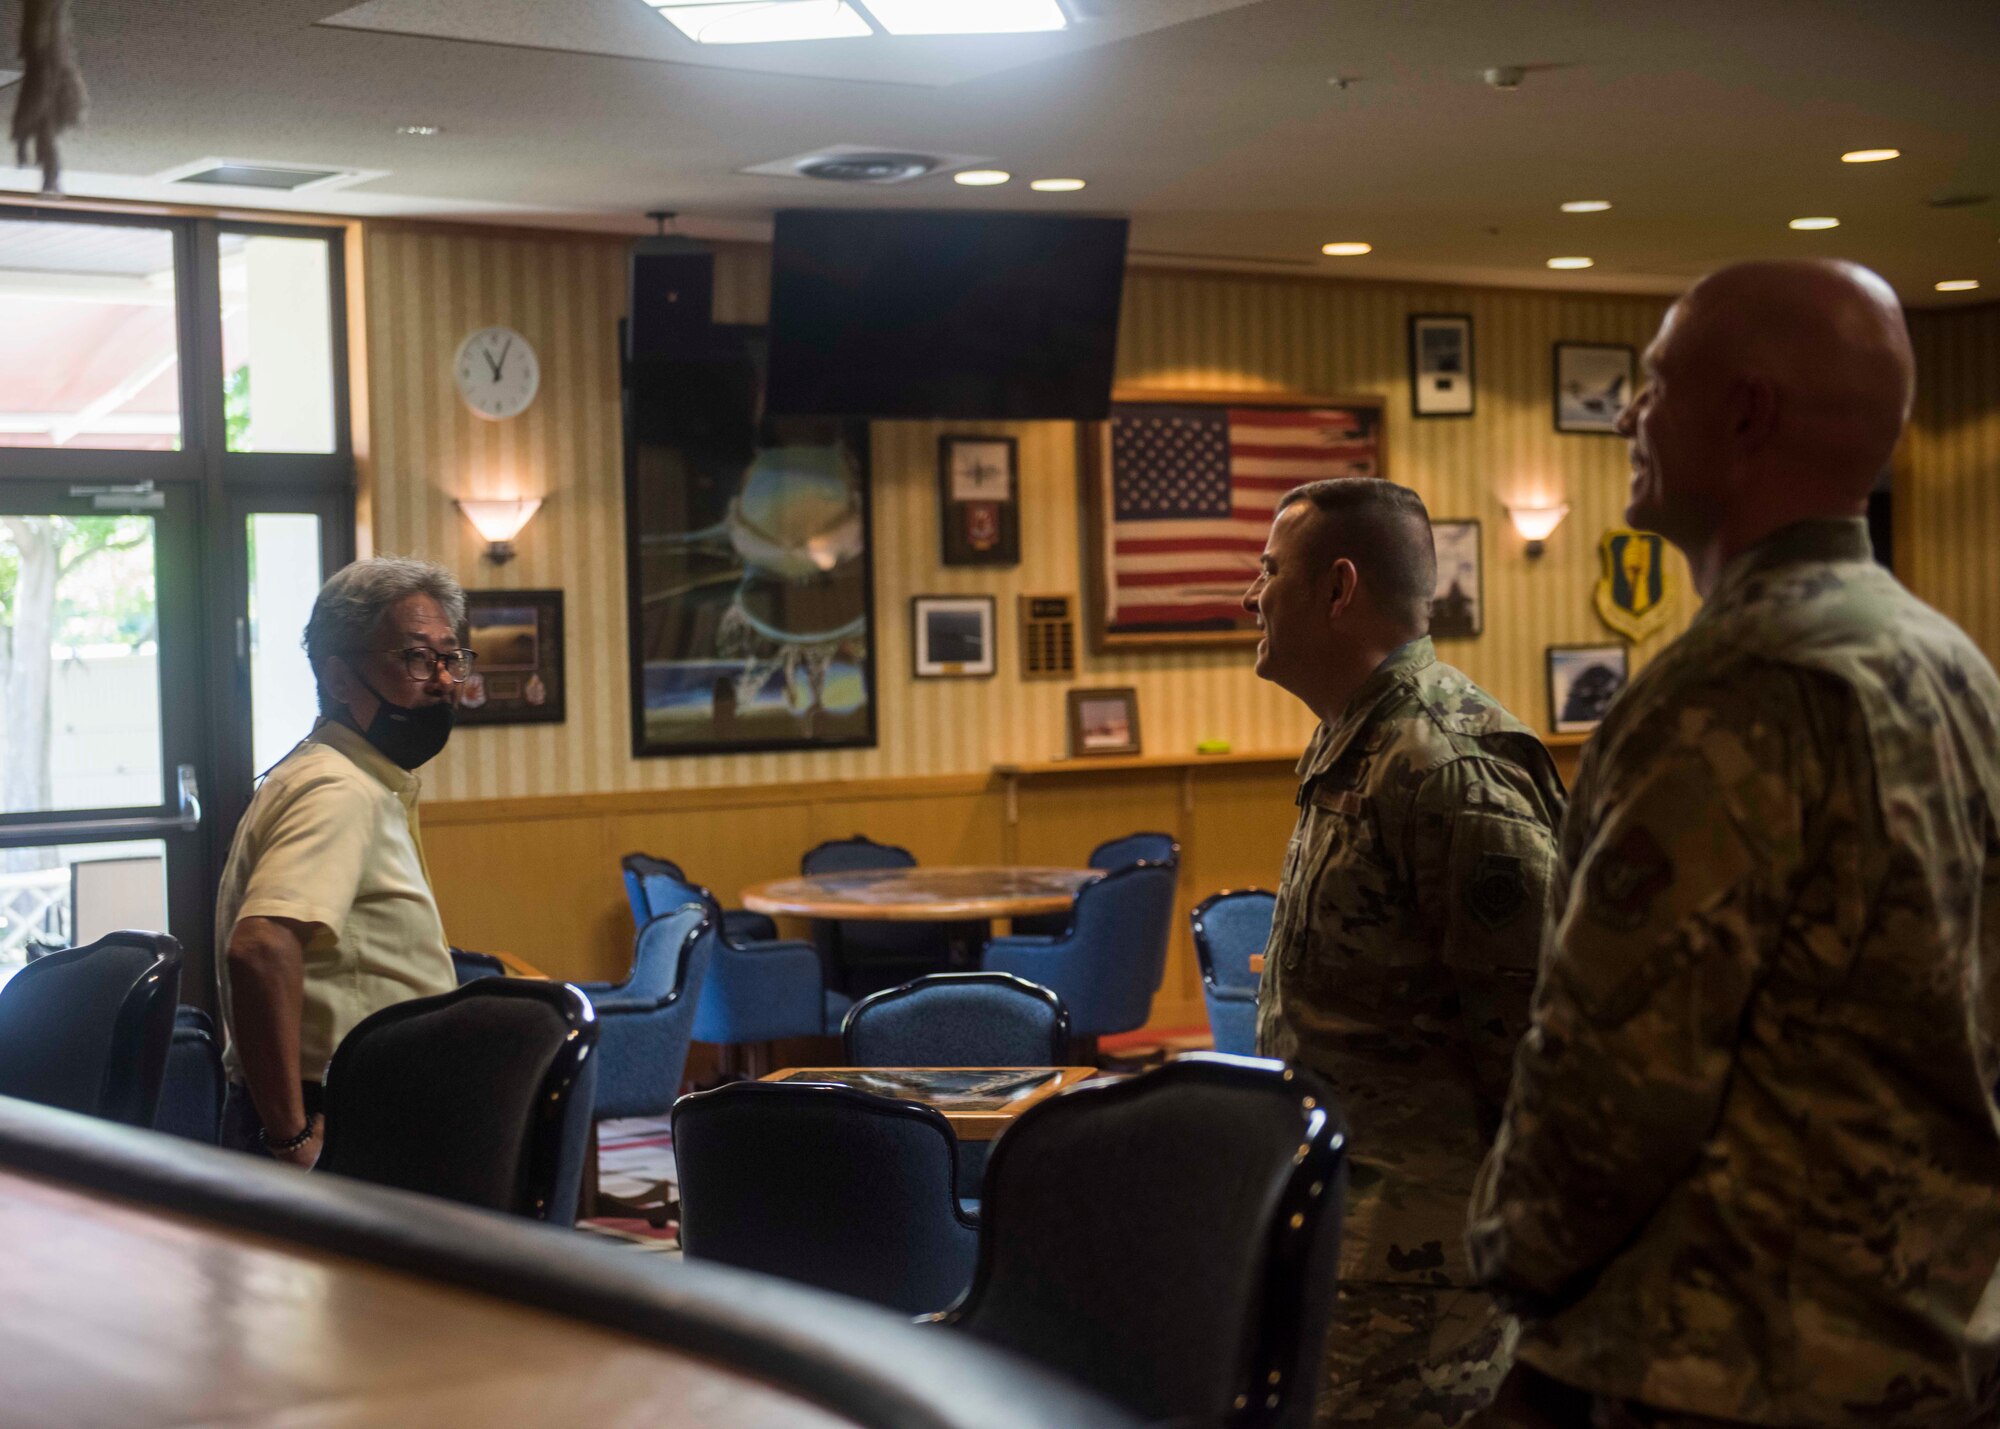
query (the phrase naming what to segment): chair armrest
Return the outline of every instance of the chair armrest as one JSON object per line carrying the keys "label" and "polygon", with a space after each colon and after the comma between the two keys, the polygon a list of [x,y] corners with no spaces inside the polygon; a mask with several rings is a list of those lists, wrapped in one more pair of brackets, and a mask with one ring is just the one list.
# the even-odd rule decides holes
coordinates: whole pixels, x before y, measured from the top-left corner
{"label": "chair armrest", "polygon": [[818,953],[811,944],[797,939],[734,945],[717,943],[701,995],[693,1032],[696,1041],[735,1044],[823,1034],[825,1017],[823,973]]}
{"label": "chair armrest", "polygon": [[1010,972],[1038,982],[1033,974],[1036,970],[1061,961],[1066,940],[1050,936],[1024,935],[1010,935],[991,939],[984,950],[980,965],[987,971]]}
{"label": "chair armrest", "polygon": [[1255,985],[1247,986],[1218,984],[1204,981],[1204,990],[1207,997],[1216,1002],[1239,1003],[1254,1005],[1257,1000],[1258,989]]}

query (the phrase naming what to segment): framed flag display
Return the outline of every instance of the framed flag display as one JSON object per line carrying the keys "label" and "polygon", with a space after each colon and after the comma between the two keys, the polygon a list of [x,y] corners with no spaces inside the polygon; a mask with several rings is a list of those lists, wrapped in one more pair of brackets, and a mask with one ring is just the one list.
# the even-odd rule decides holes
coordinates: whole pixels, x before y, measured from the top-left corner
{"label": "framed flag display", "polygon": [[1217,643],[1255,643],[1255,619],[1239,604],[1257,569],[1277,502],[1291,487],[1325,477],[1386,475],[1382,398],[1120,389],[1106,422],[1080,424],[1081,463],[1086,485],[1093,647],[1098,650]]}

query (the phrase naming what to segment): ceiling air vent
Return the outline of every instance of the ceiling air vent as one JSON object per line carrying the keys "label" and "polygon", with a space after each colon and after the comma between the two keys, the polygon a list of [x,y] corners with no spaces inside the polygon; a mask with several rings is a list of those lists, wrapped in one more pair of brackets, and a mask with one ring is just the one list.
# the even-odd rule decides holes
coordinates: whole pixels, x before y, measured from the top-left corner
{"label": "ceiling air vent", "polygon": [[347,187],[384,176],[388,171],[362,170],[292,163],[208,158],[173,168],[154,176],[165,183],[283,192],[296,192]]}
{"label": "ceiling air vent", "polygon": [[745,167],[742,173],[791,178],[805,178],[850,184],[883,185],[899,184],[992,161],[978,156],[921,153],[855,144],[833,144],[811,152]]}

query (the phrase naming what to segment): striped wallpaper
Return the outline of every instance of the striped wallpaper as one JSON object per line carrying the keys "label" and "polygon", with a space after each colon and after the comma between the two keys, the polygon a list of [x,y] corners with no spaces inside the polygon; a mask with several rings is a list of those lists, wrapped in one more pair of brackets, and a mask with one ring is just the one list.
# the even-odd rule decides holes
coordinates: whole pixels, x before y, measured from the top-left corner
{"label": "striped wallpaper", "polygon": [[1898,555],[1911,588],[1967,629],[1990,658],[2000,662],[2000,303],[1964,309],[1912,313],[1910,325],[1918,363],[1917,403],[1898,474],[1895,501]]}
{"label": "striped wallpaper", "polygon": [[[588,236],[495,234],[387,223],[367,225],[364,248],[374,550],[437,557],[475,586],[559,586],[567,592],[569,705],[567,725],[465,730],[426,776],[431,798],[474,799],[978,772],[999,761],[1048,759],[1064,746],[1064,684],[1018,680],[1013,601],[1018,592],[1083,592],[1074,429],[1067,423],[876,423],[873,434],[879,748],[634,760],[629,741],[615,324],[624,307],[624,244]],[[1598,534],[1618,521],[1626,482],[1625,444],[1615,438],[1555,434],[1550,411],[1552,344],[1559,339],[1645,344],[1663,312],[1664,300],[1136,269],[1128,282],[1118,377],[1131,385],[1387,397],[1389,474],[1421,492],[1436,516],[1484,522],[1486,634],[1441,648],[1533,726],[1548,727],[1542,651],[1551,644],[1615,640],[1591,610]],[[1248,648],[1082,656],[1078,683],[1137,686],[1147,752],[1189,752],[1198,739],[1221,736],[1243,751],[1302,746],[1312,719],[1287,696],[1253,678]],[[1016,569],[945,568],[939,563],[935,463],[939,433],[1006,432],[1020,439],[1023,563]],[[910,679],[909,597],[920,593],[992,593],[1000,599],[1000,675],[984,682]],[[522,418],[499,424],[478,420],[456,397],[448,364],[463,335],[486,324],[510,324],[534,342],[543,366],[541,396]],[[1469,312],[1475,325],[1477,416],[1414,421],[1410,417],[1405,322],[1410,312]],[[457,495],[543,495],[547,499],[505,568],[481,560],[482,543],[450,504]],[[725,246],[718,261],[717,318],[760,321],[769,291],[765,249]],[[1541,560],[1528,561],[1504,514],[1505,501],[1572,506]],[[1678,556],[1672,560],[1683,591],[1673,630],[1694,608]]]}

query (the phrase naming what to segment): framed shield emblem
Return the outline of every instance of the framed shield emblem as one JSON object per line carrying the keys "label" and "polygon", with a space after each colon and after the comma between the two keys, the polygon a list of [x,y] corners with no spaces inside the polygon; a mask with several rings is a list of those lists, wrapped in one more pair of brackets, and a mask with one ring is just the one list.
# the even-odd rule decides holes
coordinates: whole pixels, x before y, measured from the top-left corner
{"label": "framed shield emblem", "polygon": [[1670,580],[1663,536],[1626,529],[1613,529],[1600,538],[1602,572],[1595,590],[1595,607],[1606,625],[1632,641],[1642,640],[1663,628],[1672,614],[1676,592]]}

